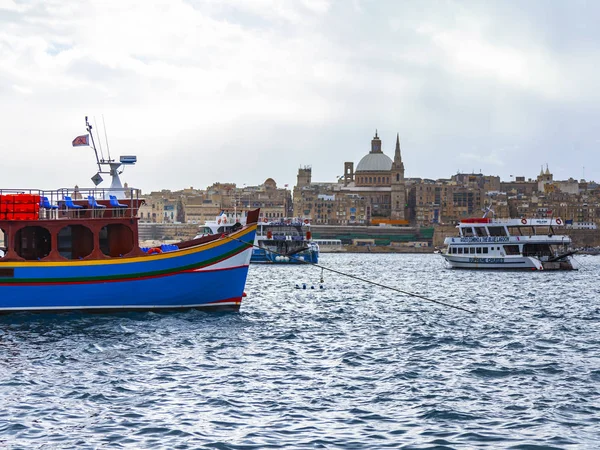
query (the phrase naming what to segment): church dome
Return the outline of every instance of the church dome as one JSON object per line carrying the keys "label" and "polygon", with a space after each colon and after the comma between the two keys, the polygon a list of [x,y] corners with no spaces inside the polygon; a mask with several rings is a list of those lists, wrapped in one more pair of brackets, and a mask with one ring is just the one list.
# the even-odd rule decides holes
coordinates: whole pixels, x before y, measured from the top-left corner
{"label": "church dome", "polygon": [[369,153],[362,158],[358,164],[356,168],[355,172],[389,171],[391,171],[393,162],[392,159],[383,153]]}

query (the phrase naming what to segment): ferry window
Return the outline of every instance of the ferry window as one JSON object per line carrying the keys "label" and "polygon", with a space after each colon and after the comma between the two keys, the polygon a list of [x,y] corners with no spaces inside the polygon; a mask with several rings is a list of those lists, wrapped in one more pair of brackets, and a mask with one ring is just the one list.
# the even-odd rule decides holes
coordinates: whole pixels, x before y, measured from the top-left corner
{"label": "ferry window", "polygon": [[134,247],[133,236],[132,230],[123,224],[113,224],[103,227],[100,231],[99,237],[101,250],[106,256],[117,257],[122,256],[132,251]]}
{"label": "ferry window", "polygon": [[486,254],[488,254],[488,248],[486,247],[483,248],[483,253]]}
{"label": "ferry window", "polygon": [[18,255],[26,260],[37,260],[48,256],[51,250],[51,239],[50,232],[45,228],[37,226],[28,226],[17,231],[15,235],[15,250]]}
{"label": "ferry window", "polygon": [[473,235],[473,231],[472,227],[466,227],[462,229],[462,235],[466,237],[472,237]]}
{"label": "ferry window", "polygon": [[516,255],[520,254],[519,247],[518,245],[505,245],[504,248],[506,255]]}
{"label": "ferry window", "polygon": [[462,254],[463,253],[463,249],[464,248],[461,247],[457,248],[457,252],[458,254]]}
{"label": "ferry window", "polygon": [[71,225],[61,229],[58,234],[58,251],[64,258],[71,259],[77,259],[86,257],[92,253],[94,246],[94,236],[91,230],[84,226],[80,225]]}
{"label": "ferry window", "polygon": [[487,236],[485,229],[485,227],[474,227],[473,229],[474,231],[474,235],[480,237]]}
{"label": "ferry window", "polygon": [[476,253],[475,252],[475,248],[473,247],[472,247],[469,249],[469,253],[472,254]]}
{"label": "ferry window", "polygon": [[490,236],[507,236],[505,228],[501,226],[489,226],[488,229]]}
{"label": "ferry window", "polygon": [[479,254],[483,253],[482,252],[482,248],[481,247],[477,247],[476,249],[476,253]]}

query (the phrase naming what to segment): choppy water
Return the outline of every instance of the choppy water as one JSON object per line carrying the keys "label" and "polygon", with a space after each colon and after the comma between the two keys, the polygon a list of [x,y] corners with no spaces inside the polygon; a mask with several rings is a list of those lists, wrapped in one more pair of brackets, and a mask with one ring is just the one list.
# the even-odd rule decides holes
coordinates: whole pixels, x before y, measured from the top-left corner
{"label": "choppy water", "polygon": [[323,265],[440,300],[458,303],[477,312],[470,315],[325,272],[325,290],[296,290],[295,283],[319,286],[320,271],[310,267],[252,266],[241,312],[214,314],[198,312],[106,314],[16,315],[0,317],[0,448],[23,449],[153,448],[178,449],[350,448],[355,449],[406,448],[504,448],[525,449],[558,448],[597,448],[600,444],[600,257],[578,257],[582,267],[578,272],[502,273],[447,270],[438,255],[321,255]]}

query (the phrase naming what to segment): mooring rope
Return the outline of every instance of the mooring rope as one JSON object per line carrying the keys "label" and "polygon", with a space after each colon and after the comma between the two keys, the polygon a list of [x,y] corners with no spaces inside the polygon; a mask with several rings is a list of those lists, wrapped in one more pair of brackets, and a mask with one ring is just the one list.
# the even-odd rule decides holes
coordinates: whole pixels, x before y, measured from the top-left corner
{"label": "mooring rope", "polygon": [[[592,269],[592,266],[587,264],[588,263],[583,263],[579,258],[575,258],[575,256],[573,255],[570,257],[575,261],[576,261],[579,266],[584,268],[587,269]],[[578,256],[580,256],[579,254]]]}
{"label": "mooring rope", "polygon": [[466,308],[426,297],[422,295],[406,291],[379,283],[360,277],[321,265],[291,256],[284,255],[275,251],[261,247],[253,243],[245,241],[226,235],[222,235],[222,237],[237,241],[248,246],[268,251],[276,255],[292,258],[297,261],[311,266],[316,267],[360,281],[380,287],[398,292],[411,297],[414,297],[443,306],[463,311],[468,313],[475,314],[475,312]]}

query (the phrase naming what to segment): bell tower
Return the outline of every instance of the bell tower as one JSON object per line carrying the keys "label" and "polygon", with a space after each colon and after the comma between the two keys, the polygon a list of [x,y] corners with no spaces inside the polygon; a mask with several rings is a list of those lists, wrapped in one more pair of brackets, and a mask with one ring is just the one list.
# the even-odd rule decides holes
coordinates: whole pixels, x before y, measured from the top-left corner
{"label": "bell tower", "polygon": [[344,186],[346,186],[350,183],[354,182],[354,163],[352,162],[345,162],[344,165]]}

